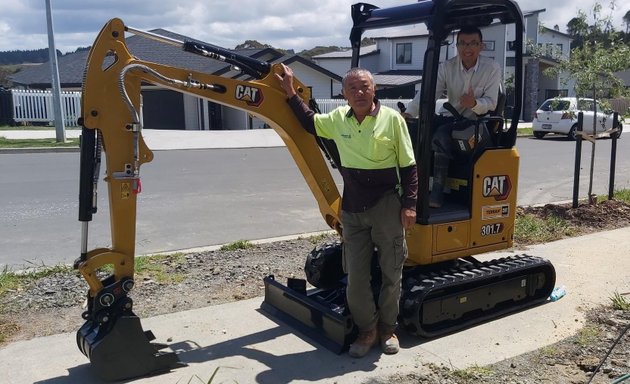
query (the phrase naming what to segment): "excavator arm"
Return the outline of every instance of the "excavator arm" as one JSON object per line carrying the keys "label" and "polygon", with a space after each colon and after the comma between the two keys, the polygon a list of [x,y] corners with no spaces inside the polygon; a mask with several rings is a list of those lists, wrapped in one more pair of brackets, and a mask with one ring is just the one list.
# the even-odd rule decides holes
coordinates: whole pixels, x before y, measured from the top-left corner
{"label": "excavator arm", "polygon": [[[147,146],[142,137],[141,86],[146,83],[193,95],[244,111],[263,120],[276,131],[283,140],[317,201],[322,216],[331,228],[341,232],[339,214],[341,197],[315,138],[304,130],[286,102],[286,96],[273,73],[282,71],[276,66],[196,42],[182,42],[126,27],[120,19],[112,19],[101,30],[88,56],[83,87],[81,161],[79,218],[82,223],[81,255],[74,264],[89,284],[88,307],[83,316],[86,322],[77,335],[79,347],[90,359],[101,376],[107,379],[117,379],[143,375],[175,367],[179,364],[173,354],[158,354],[147,345],[152,335],[145,338],[133,336],[142,333],[137,317],[132,313],[132,303],[128,295],[134,284],[134,270],[137,194],[141,192],[141,166],[153,160],[153,153]],[[180,45],[182,49],[237,66],[256,80],[243,81],[140,60],[130,53],[125,41],[125,32],[131,32],[169,44]],[[96,210],[96,195],[102,152],[106,156],[105,180],[108,187],[111,229],[111,247],[88,250],[88,224]],[[310,98],[310,90],[296,79],[297,94],[307,102]],[[138,352],[145,351],[144,363],[128,364],[138,360]],[[111,266],[113,273],[104,275],[101,271],[106,266]]]}

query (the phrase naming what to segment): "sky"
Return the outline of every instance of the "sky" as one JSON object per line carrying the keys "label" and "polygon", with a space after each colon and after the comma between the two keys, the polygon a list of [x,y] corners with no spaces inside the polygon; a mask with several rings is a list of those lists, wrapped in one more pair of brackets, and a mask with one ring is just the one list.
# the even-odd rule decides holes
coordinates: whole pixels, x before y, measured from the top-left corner
{"label": "sky", "polygon": [[[122,1],[102,0],[50,0],[52,7],[52,15],[56,49],[64,53],[73,51],[77,48],[91,45],[102,27],[112,18],[120,18],[128,26],[143,30],[161,28],[227,48],[233,48],[246,40],[255,40],[278,48],[293,49],[297,52],[317,46],[349,46],[349,34],[352,24],[349,6],[361,0],[321,0],[317,1],[291,0],[133,0]],[[0,0],[0,51],[40,49],[48,47],[45,0]],[[597,0],[554,0],[546,2],[539,0],[516,0],[522,10],[527,11],[545,9],[540,18],[545,26],[552,28],[557,24],[564,33],[567,22],[581,10],[589,14]],[[614,27],[625,30],[621,17],[630,9],[630,2],[616,0],[617,8],[612,14],[609,7],[611,0],[600,1],[603,15],[613,14]],[[382,8],[399,5],[410,4],[414,0],[362,0]]]}

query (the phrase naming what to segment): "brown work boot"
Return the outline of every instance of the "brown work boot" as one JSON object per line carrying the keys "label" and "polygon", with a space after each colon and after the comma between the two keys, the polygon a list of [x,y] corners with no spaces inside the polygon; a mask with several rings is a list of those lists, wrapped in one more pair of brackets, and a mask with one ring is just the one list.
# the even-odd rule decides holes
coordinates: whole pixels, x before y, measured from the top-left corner
{"label": "brown work boot", "polygon": [[380,336],[380,342],[383,353],[388,354],[395,354],[399,352],[400,347],[399,342],[396,336],[392,330],[388,332],[382,332]]}
{"label": "brown work boot", "polygon": [[376,328],[365,331],[360,331],[358,336],[356,340],[350,345],[349,354],[352,357],[359,358],[365,356],[370,350],[373,346],[377,344],[378,340],[378,336]]}

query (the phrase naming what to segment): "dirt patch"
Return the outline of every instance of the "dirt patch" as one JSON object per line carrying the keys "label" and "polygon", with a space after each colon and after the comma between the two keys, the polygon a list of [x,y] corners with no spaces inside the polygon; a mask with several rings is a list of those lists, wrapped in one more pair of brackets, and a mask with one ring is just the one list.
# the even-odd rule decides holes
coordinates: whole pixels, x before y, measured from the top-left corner
{"label": "dirt patch", "polygon": [[630,205],[622,201],[614,200],[606,200],[596,204],[580,204],[574,209],[571,204],[548,204],[541,206],[519,207],[518,214],[529,214],[541,218],[546,218],[554,216],[563,220],[576,229],[580,234],[623,227],[630,225]]}

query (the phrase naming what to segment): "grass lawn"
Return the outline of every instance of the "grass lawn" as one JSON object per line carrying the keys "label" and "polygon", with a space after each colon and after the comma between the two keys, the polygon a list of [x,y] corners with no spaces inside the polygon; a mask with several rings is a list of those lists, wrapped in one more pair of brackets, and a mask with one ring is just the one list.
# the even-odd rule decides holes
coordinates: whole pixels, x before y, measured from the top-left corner
{"label": "grass lawn", "polygon": [[0,137],[0,148],[22,148],[45,147],[79,147],[79,139],[66,139],[66,142],[56,142],[56,138],[44,139],[7,139],[3,137]]}
{"label": "grass lawn", "polygon": [[[14,130],[15,131],[34,131],[32,130],[39,131],[47,131],[45,130],[55,131],[55,127],[53,126],[37,126],[29,125],[25,126],[17,125],[19,126],[0,125],[0,131]],[[78,127],[65,127],[65,130],[79,130],[82,128]]]}

